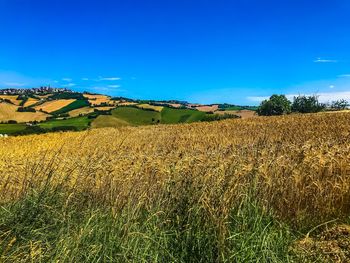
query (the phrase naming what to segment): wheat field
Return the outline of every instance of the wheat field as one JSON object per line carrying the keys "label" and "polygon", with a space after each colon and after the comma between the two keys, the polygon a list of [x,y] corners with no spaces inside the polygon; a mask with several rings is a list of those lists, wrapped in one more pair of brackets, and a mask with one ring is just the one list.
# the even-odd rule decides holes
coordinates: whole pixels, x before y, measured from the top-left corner
{"label": "wheat field", "polygon": [[58,110],[76,101],[76,99],[60,99],[58,100],[48,101],[34,107],[36,111],[42,110],[42,111],[50,113]]}
{"label": "wheat field", "polygon": [[6,122],[10,120],[14,120],[18,122],[22,122],[37,121],[45,120],[49,115],[45,113],[41,112],[18,112],[18,106],[4,102],[0,102],[0,121]]}
{"label": "wheat field", "polygon": [[[24,253],[28,253],[27,259],[44,260],[64,260],[69,258],[92,262],[104,261],[133,262],[259,262],[301,262],[288,255],[294,231],[302,233],[326,222],[348,222],[350,205],[350,113],[336,113],[227,120],[220,122],[96,129],[80,132],[56,133],[5,138],[0,141],[0,199],[4,205],[21,202],[30,196],[34,201],[30,205],[43,202],[45,209],[39,211],[45,215],[55,207],[59,207],[57,217],[66,222],[77,206],[84,211],[99,211],[82,213],[79,218],[88,218],[76,230],[69,228],[74,234],[68,237],[53,238],[57,244],[36,236],[42,223],[34,230],[31,222],[27,227],[36,238],[20,239],[10,223],[0,223],[0,243],[4,239],[3,258],[17,260]],[[62,207],[51,198],[47,199],[46,192],[54,193],[63,198]],[[107,234],[97,225],[102,219],[108,221]],[[85,255],[81,249],[92,250]]]}

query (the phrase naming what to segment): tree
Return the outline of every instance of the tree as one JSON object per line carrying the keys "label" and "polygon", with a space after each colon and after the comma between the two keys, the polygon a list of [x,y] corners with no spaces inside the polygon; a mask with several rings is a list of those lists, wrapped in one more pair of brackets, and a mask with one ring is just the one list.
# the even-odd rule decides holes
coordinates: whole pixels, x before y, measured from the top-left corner
{"label": "tree", "polygon": [[331,109],[334,110],[342,110],[346,109],[349,105],[349,104],[346,100],[342,99],[334,101],[333,100],[330,106]]}
{"label": "tree", "polygon": [[325,109],[326,105],[322,103],[320,103],[317,96],[313,95],[314,96],[309,96],[299,95],[298,97],[294,97],[294,100],[292,106],[292,110],[293,112],[306,113],[312,113],[319,112]]}
{"label": "tree", "polygon": [[258,115],[266,116],[279,115],[287,114],[291,112],[291,102],[287,99],[285,95],[276,95],[276,94],[271,96],[268,100],[264,100],[260,105],[257,111]]}

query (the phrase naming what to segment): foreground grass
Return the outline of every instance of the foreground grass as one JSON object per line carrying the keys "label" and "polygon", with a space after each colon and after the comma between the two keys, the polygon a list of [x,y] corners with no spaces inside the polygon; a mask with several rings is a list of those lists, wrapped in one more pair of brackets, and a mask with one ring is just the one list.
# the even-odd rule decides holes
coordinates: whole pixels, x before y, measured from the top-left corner
{"label": "foreground grass", "polygon": [[286,262],[289,258],[288,249],[292,236],[287,228],[279,223],[270,215],[262,211],[257,204],[248,198],[236,208],[232,210],[226,223],[228,227],[227,237],[223,239],[219,233],[218,225],[210,220],[209,215],[198,205],[189,206],[179,203],[176,211],[158,202],[152,207],[140,207],[129,204],[120,211],[114,211],[89,198],[87,191],[79,194],[74,192],[55,188],[48,187],[39,191],[32,191],[20,200],[2,207],[0,214],[0,260],[13,262],[168,262]]}

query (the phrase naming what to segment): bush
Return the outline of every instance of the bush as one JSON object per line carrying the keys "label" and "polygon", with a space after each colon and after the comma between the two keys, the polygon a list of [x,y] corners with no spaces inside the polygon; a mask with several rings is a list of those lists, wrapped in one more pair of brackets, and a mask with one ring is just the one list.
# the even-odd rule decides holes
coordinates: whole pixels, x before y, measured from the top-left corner
{"label": "bush", "polygon": [[11,124],[17,124],[17,121],[15,120],[10,120],[6,123]]}
{"label": "bush", "polygon": [[19,112],[35,112],[37,111],[33,108],[27,107],[20,107],[16,110]]}
{"label": "bush", "polygon": [[326,105],[321,103],[318,101],[318,97],[314,95],[312,96],[303,96],[294,97],[294,100],[292,106],[292,110],[293,112],[306,113],[315,113],[324,110]]}
{"label": "bush", "polygon": [[291,102],[287,99],[285,95],[272,95],[268,100],[264,100],[260,105],[257,111],[258,115],[266,116],[279,115],[287,114],[291,112]]}

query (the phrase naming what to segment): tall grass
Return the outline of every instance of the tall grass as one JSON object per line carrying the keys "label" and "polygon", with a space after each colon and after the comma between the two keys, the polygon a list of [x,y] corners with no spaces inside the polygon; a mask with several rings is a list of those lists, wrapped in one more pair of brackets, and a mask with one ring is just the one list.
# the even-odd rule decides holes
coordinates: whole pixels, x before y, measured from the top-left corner
{"label": "tall grass", "polygon": [[244,120],[230,120],[212,123],[113,129],[102,129],[73,133],[35,135],[3,139],[0,146],[0,260],[11,262],[232,262],[286,262],[295,260],[289,252],[289,246],[299,235],[329,220],[345,220],[349,217],[350,186],[349,167],[350,115],[341,113]]}

